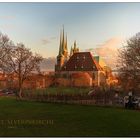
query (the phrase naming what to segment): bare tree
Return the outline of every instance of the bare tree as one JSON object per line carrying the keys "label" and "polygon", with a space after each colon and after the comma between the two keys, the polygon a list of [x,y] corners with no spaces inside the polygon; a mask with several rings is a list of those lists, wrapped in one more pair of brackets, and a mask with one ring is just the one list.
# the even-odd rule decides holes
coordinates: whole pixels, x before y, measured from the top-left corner
{"label": "bare tree", "polygon": [[25,47],[24,44],[20,43],[16,45],[14,45],[10,39],[9,40],[8,36],[4,35],[1,33],[0,34],[0,70],[8,74],[9,73],[15,73],[17,75],[18,79],[18,84],[19,90],[18,97],[21,98],[22,96],[21,97],[23,83],[30,74],[34,71],[39,72],[40,70],[40,62],[44,59],[38,54],[33,54],[31,50]]}
{"label": "bare tree", "polygon": [[133,80],[133,87],[136,87],[140,77],[140,33],[137,33],[136,35],[128,40],[127,39],[127,43],[119,52],[119,61],[118,59],[119,64],[119,68],[122,78],[123,76],[126,80],[131,79],[132,82]]}
{"label": "bare tree", "polygon": [[21,96],[23,83],[30,74],[34,71],[38,71],[38,72],[40,71],[40,67],[39,65],[43,58],[38,54],[33,54],[30,49],[26,48],[25,48],[24,44],[20,43],[21,44],[17,44],[17,46],[12,49],[8,55],[7,59],[5,63],[8,63],[5,65],[9,67],[12,72],[16,73],[18,77],[19,87],[19,95],[18,93],[19,98],[23,97]]}
{"label": "bare tree", "polygon": [[7,67],[6,63],[4,63],[7,59],[7,54],[9,54],[12,49],[13,47],[14,49],[14,45],[13,42],[9,39],[7,35],[2,35],[4,34],[0,33],[0,71],[6,72],[6,70],[7,72],[9,68]]}

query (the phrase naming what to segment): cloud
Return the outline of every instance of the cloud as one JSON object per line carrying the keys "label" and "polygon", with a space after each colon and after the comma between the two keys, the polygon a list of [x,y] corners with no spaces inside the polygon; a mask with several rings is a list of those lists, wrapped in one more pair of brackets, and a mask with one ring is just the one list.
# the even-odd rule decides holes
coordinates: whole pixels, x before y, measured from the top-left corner
{"label": "cloud", "polygon": [[45,45],[50,43],[51,41],[48,39],[42,39],[42,44]]}
{"label": "cloud", "polygon": [[11,15],[0,15],[0,20],[3,21],[0,25],[0,28],[7,29],[12,29],[16,27],[13,21],[15,18],[16,20],[16,17]]}
{"label": "cloud", "polygon": [[50,43],[54,41],[55,39],[56,41],[56,37],[49,37],[51,38],[46,38],[42,39],[42,44],[45,45]]}
{"label": "cloud", "polygon": [[10,23],[5,23],[7,24],[0,24],[0,28],[7,29],[11,29],[15,28],[15,25]]}
{"label": "cloud", "polygon": [[56,40],[58,38],[56,37],[51,37],[50,40]]}
{"label": "cloud", "polygon": [[116,66],[117,59],[118,53],[118,48],[121,47],[123,40],[124,39],[117,37],[113,37],[115,38],[111,38],[101,44],[99,44],[95,47],[97,48],[91,48],[85,51],[89,51],[94,55],[98,55],[103,59],[106,64],[112,68],[115,68]]}
{"label": "cloud", "polygon": [[0,15],[0,19],[3,20],[11,20],[15,19],[15,16],[9,15]]}
{"label": "cloud", "polygon": [[122,38],[118,37],[113,37],[115,38],[112,38],[106,41],[102,44],[96,45],[99,47],[105,47],[109,48],[116,49],[117,46],[118,48],[118,44],[119,46],[122,41]]}
{"label": "cloud", "polygon": [[54,57],[50,57],[48,58],[44,58],[40,65],[41,69],[41,70],[46,71],[47,70],[48,71],[52,71],[53,70],[54,72],[54,67],[56,63],[56,58]]}

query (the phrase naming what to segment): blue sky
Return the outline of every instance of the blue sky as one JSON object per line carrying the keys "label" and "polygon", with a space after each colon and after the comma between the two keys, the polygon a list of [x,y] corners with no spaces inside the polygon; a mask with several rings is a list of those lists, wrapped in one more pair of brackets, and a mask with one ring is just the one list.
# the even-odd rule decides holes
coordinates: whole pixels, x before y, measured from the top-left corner
{"label": "blue sky", "polygon": [[46,57],[56,56],[58,52],[59,43],[59,39],[60,29],[62,29],[63,23],[65,27],[65,31],[68,35],[68,44],[69,50],[75,39],[78,45],[81,50],[85,50],[90,48],[94,48],[105,43],[109,40],[117,40],[119,41],[111,47],[120,47],[125,40],[132,36],[136,33],[140,31],[140,3],[0,3],[0,31],[3,33],[8,35],[15,43],[22,42],[28,47],[34,51],[39,53]]}

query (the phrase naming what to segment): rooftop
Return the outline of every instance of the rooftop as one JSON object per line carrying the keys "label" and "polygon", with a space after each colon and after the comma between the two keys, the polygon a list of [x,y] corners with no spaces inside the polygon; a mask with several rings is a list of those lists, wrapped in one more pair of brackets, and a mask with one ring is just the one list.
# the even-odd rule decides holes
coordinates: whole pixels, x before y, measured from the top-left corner
{"label": "rooftop", "polygon": [[98,71],[103,69],[101,67],[96,60],[94,58],[90,52],[76,52],[78,53],[74,53],[70,58],[67,63],[63,66],[62,71]]}

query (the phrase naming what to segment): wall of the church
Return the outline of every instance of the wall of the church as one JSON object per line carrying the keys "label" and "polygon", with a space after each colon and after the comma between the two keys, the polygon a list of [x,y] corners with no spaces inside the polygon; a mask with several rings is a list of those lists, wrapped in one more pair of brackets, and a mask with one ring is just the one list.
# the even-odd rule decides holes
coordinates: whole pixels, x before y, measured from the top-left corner
{"label": "wall of the church", "polygon": [[[104,72],[100,71],[88,71],[84,72],[78,71],[80,72],[74,71],[62,71],[60,72],[56,72],[56,78],[61,78],[66,79],[70,81],[68,85],[67,83],[67,86],[99,86],[106,82],[106,80]],[[61,84],[64,85],[63,82],[59,82],[59,84],[63,83]],[[74,76],[73,78],[73,75],[77,75],[76,77]],[[88,74],[89,76],[86,75]]]}
{"label": "wall of the church", "polygon": [[56,86],[63,86],[61,87],[65,86],[63,87],[71,86],[71,80],[66,78],[56,78],[55,80]]}

